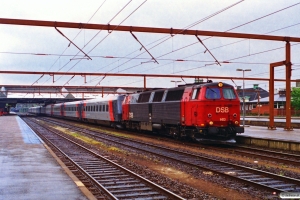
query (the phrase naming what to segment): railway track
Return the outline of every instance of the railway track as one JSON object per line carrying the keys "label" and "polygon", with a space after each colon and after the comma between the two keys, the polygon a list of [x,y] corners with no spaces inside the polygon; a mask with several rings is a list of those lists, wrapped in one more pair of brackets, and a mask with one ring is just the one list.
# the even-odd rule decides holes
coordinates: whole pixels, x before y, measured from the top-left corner
{"label": "railway track", "polygon": [[[250,156],[258,158],[270,160],[275,161],[280,163],[289,164],[297,166],[300,166],[300,155],[297,154],[287,153],[275,151],[263,149],[249,147],[236,145],[232,145],[234,149],[225,149],[226,152],[227,151],[233,153],[237,153],[241,155]],[[223,147],[222,150],[224,150],[224,149]]]}
{"label": "railway track", "polygon": [[99,188],[101,192],[105,197],[101,196],[95,191],[92,193],[97,193],[98,198],[107,199],[174,199],[185,199],[173,193],[127,169],[112,161],[107,158],[96,153],[60,134],[60,131],[49,127],[46,127],[36,121],[30,120],[30,118],[22,118],[35,132],[59,151],[71,162],[76,166],[76,170],[80,170],[87,178],[88,176],[90,182],[93,182],[95,188]]}
{"label": "railway track", "polygon": [[118,136],[114,136],[98,131],[93,131],[78,127],[67,123],[46,118],[48,122],[53,123],[60,126],[62,125],[67,128],[77,132],[81,132],[92,136],[99,139],[108,141],[112,143],[116,143],[120,145],[126,146],[128,148],[133,148],[159,156],[199,168],[206,171],[210,171],[216,174],[218,174],[237,180],[237,181],[246,183],[265,190],[269,190],[273,192],[300,192],[300,180],[287,177],[267,172],[260,170],[214,159],[208,157],[186,152],[163,147],[149,143],[142,142],[133,140],[128,138]]}

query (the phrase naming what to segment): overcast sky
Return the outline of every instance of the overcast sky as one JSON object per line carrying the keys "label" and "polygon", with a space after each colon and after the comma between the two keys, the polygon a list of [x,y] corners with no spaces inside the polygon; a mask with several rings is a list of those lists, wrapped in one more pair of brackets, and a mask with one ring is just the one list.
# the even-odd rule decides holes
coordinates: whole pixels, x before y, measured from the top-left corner
{"label": "overcast sky", "polygon": [[[285,60],[285,42],[280,42],[255,40],[199,36],[218,61],[231,61],[232,63],[217,65],[211,65],[215,61],[209,53],[205,53],[205,48],[200,44],[195,36],[176,35],[172,37],[163,34],[133,33],[160,64],[149,62],[152,58],[145,50],[140,51],[141,46],[129,32],[113,32],[109,34],[107,31],[87,30],[58,28],[63,33],[92,58],[92,60],[82,59],[83,55],[73,44],[68,47],[69,41],[56,31],[54,27],[44,27],[9,25],[0,25],[0,70],[33,71],[51,72],[61,71],[120,73],[181,74],[185,75],[218,76],[228,76],[241,77],[243,72],[237,72],[236,68],[249,69],[253,71],[244,73],[246,77],[269,78],[269,63]],[[29,0],[25,1],[17,0],[1,1],[0,12],[0,18],[6,18],[40,20],[105,24],[119,24],[131,26],[161,27],[166,28],[186,28],[198,30],[217,31],[227,31],[245,33],[300,37],[300,1],[288,0],[247,0],[243,1],[233,0],[111,0],[95,0],[82,1],[76,0],[52,1]],[[98,84],[105,86],[132,86],[143,87],[143,78],[99,77],[87,77],[87,83],[85,84],[82,77],[74,77],[67,85],[90,85],[94,86]],[[14,75],[0,74],[0,84],[33,84],[41,75]],[[300,79],[300,45],[291,42],[292,61],[293,65],[292,79]],[[175,83],[170,80],[183,81],[179,79],[169,79],[147,78],[147,87],[173,87]],[[52,77],[45,75],[35,85],[65,85],[71,77],[55,77],[55,83],[52,82]],[[264,89],[268,90],[268,83],[259,81],[245,81],[245,87],[251,87],[255,82]],[[277,67],[275,73],[275,78],[285,78],[285,67]],[[242,85],[242,80],[228,80],[212,79],[216,81],[223,81],[231,84]],[[285,82],[276,82],[275,88],[285,88]],[[235,5],[217,14],[221,10],[234,4]],[[39,56],[34,54],[49,54],[46,56]],[[187,60],[183,62],[175,61],[179,59]],[[110,55],[116,58],[103,58]],[[186,82],[192,82],[192,79],[185,79]],[[162,40],[166,40],[158,45]]]}

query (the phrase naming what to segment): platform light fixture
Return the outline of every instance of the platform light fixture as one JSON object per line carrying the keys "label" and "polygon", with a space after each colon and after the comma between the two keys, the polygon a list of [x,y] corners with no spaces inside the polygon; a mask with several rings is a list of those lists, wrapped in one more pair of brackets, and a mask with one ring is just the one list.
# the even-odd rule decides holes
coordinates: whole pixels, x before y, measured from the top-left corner
{"label": "platform light fixture", "polygon": [[242,96],[243,103],[243,107],[242,105],[243,109],[243,127],[245,127],[245,97],[244,88],[245,90],[244,75],[245,71],[251,71],[251,69],[238,69],[240,68],[236,69],[236,71],[242,71],[243,73],[243,98]]}

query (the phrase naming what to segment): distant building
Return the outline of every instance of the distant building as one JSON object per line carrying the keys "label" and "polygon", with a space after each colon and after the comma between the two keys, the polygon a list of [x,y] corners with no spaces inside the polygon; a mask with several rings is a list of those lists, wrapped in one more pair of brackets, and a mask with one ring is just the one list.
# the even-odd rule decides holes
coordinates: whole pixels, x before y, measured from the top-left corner
{"label": "distant building", "polygon": [[297,79],[296,82],[296,87],[300,87],[300,79]]}
{"label": "distant building", "polygon": [[[258,106],[253,103],[252,102],[256,100],[257,101],[263,98],[269,97],[269,92],[259,87],[254,87],[252,88],[246,88],[244,89],[245,99],[245,111],[246,113],[250,113],[252,109],[257,108],[255,107]],[[237,89],[237,92],[241,102],[241,112],[243,109],[242,105],[243,99],[242,100],[243,95],[243,89]]]}
{"label": "distant building", "polygon": [[[245,110],[246,114],[251,115],[269,115],[269,92],[259,87],[257,89],[251,88],[245,88]],[[280,115],[281,116],[285,116],[286,100],[286,90],[281,88],[282,89],[275,90],[274,99],[274,115],[276,116]],[[241,89],[237,89],[237,92],[239,96],[241,103],[241,111],[243,110],[242,103],[243,90]],[[292,109],[292,115],[299,114],[300,114],[299,111],[296,111]]]}

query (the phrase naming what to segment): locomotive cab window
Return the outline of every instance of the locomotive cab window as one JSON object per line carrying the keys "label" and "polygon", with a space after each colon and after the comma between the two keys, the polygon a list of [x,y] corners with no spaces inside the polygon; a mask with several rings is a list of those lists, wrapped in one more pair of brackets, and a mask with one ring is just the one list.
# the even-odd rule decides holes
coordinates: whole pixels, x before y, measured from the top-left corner
{"label": "locomotive cab window", "polygon": [[200,93],[200,88],[195,88],[193,91],[192,95],[192,99],[198,99],[199,91]]}
{"label": "locomotive cab window", "polygon": [[236,99],[236,96],[234,91],[233,88],[223,88],[222,90],[224,98],[227,99]]}
{"label": "locomotive cab window", "polygon": [[206,99],[220,99],[221,97],[220,93],[220,89],[218,88],[213,88],[207,87],[206,89],[206,93],[205,95]]}

